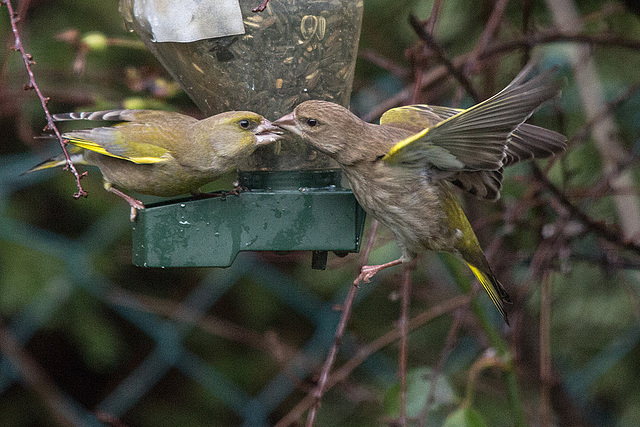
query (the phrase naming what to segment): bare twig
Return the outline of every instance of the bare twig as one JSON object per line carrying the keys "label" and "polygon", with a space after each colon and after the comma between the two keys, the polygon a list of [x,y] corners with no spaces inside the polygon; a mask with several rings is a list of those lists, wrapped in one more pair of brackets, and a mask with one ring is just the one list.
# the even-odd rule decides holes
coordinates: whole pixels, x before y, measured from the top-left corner
{"label": "bare twig", "polygon": [[640,90],[640,80],[630,86],[622,93],[612,100],[606,103],[604,107],[592,117],[580,128],[576,131],[572,137],[568,140],[567,145],[571,146],[577,142],[582,140],[588,136],[594,126],[600,121],[611,115],[619,106],[631,98],[636,92]]}
{"label": "bare twig", "polygon": [[96,418],[101,422],[111,427],[128,427],[127,424],[123,423],[119,418],[111,414],[102,411],[98,411],[96,414]]}
{"label": "bare twig", "polygon": [[[359,350],[354,357],[335,370],[328,380],[325,387],[325,392],[330,389],[338,383],[345,380],[348,376],[370,356],[381,349],[393,343],[400,337],[399,329],[395,328],[381,336]],[[466,306],[471,302],[472,295],[463,294],[452,298],[414,317],[408,324],[408,330],[411,331],[445,314]],[[302,400],[281,419],[278,422],[275,427],[281,427],[288,426],[296,422],[308,408],[315,404],[315,398],[310,394]]]}
{"label": "bare twig", "polygon": [[454,316],[454,321],[448,333],[445,343],[445,345],[441,352],[440,358],[431,373],[429,384],[429,393],[425,404],[418,418],[419,427],[423,427],[427,425],[428,414],[430,406],[434,403],[437,384],[438,379],[442,372],[446,361],[453,350],[462,324],[459,313]]}
{"label": "bare twig", "polygon": [[[496,56],[519,49],[525,48],[530,49],[538,45],[559,42],[571,42],[596,46],[610,46],[631,49],[640,50],[640,41],[609,34],[566,34],[555,31],[554,32],[536,33],[529,34],[504,42],[489,45],[482,54],[478,57],[478,61],[491,61]],[[387,110],[410,102],[415,89],[413,85],[411,85],[372,108],[362,119],[366,121],[371,121],[378,117]],[[448,75],[446,65],[434,67],[422,76],[419,90],[423,90],[439,82]],[[463,66],[470,53],[466,53],[456,57],[451,60],[454,70]]]}
{"label": "bare twig", "polygon": [[206,315],[185,304],[139,294],[119,288],[114,288],[106,296],[107,300],[114,304],[167,317],[174,320],[194,325],[211,334],[264,351],[272,355],[275,360],[281,363],[288,363],[297,352],[293,347],[282,342],[275,337],[246,328],[232,322],[216,318],[210,315]]}
{"label": "bare twig", "polygon": [[551,424],[551,389],[553,385],[552,377],[551,356],[550,321],[550,303],[551,295],[549,270],[545,270],[542,282],[541,297],[540,320],[540,369],[541,387],[540,410],[540,423],[541,427],[549,427]]}
{"label": "bare twig", "polygon": [[358,52],[358,57],[364,59],[369,62],[385,70],[398,77],[405,78],[409,75],[408,69],[397,63],[381,55],[377,52],[372,49],[363,49]]}
{"label": "bare twig", "polygon": [[496,367],[504,371],[512,369],[502,356],[496,354],[493,349],[488,349],[482,356],[482,357],[475,361],[469,370],[469,377],[466,390],[466,396],[461,406],[468,407],[472,405],[475,395],[476,385],[480,374],[485,368]]}
{"label": "bare twig", "polygon": [[49,98],[44,96],[37,84],[31,66],[35,63],[31,55],[26,52],[21,42],[20,36],[17,27],[17,18],[15,14],[10,0],[1,0],[8,8],[11,25],[15,41],[14,44],[14,50],[19,51],[22,56],[29,79],[29,84],[24,86],[25,90],[34,90],[39,98],[47,120],[46,130],[50,130],[54,132],[59,142],[64,154],[66,161],[66,169],[71,170],[76,180],[77,190],[73,197],[77,199],[81,197],[86,197],[87,193],[82,187],[80,181],[84,175],[78,173],[70,157],[66,148],[66,142],[55,125],[51,114],[47,106]]}
{"label": "bare twig", "polygon": [[359,269],[358,273],[360,272],[361,268],[369,263],[369,257],[375,243],[377,239],[377,233],[379,226],[379,222],[375,219],[371,220],[371,225],[368,237],[368,241],[364,251],[362,253],[360,258]]}
{"label": "bare twig", "polygon": [[631,250],[640,254],[640,246],[634,242],[627,239],[615,230],[603,223],[594,220],[572,203],[562,191],[552,183],[548,179],[535,164],[532,167],[533,174],[536,180],[542,183],[575,218],[582,223],[585,227],[606,240],[619,246],[625,249]]}
{"label": "bare twig", "polygon": [[[422,79],[424,71],[423,64],[419,63],[415,64],[414,62],[414,78],[413,93],[411,99],[411,103],[414,104],[418,102],[420,93],[422,88]],[[437,20],[439,10],[440,6],[440,0],[435,0],[429,17],[426,24],[427,27],[425,31],[430,35],[433,36],[435,31],[435,27]]]}
{"label": "bare twig", "polygon": [[342,315],[336,331],[333,344],[323,366],[317,385],[314,389],[312,395],[314,399],[314,404],[309,412],[306,425],[308,427],[313,426],[317,411],[320,405],[329,374],[334,362],[340,345],[341,345],[344,334],[351,312],[352,307],[354,302],[358,287],[352,284],[348,295],[342,307]]}
{"label": "bare twig", "polygon": [[398,323],[398,328],[400,336],[399,357],[399,361],[398,365],[400,380],[400,416],[399,423],[402,427],[407,425],[406,405],[407,405],[407,384],[406,380],[408,339],[408,322],[411,287],[411,272],[416,263],[414,262],[403,265],[402,283],[401,296],[401,311]]}
{"label": "bare twig", "polygon": [[467,92],[476,102],[480,102],[480,97],[471,84],[468,78],[457,68],[444,50],[431,34],[426,31],[422,24],[414,15],[410,15],[409,22],[412,27],[420,39],[425,42],[428,47],[433,51],[438,58],[445,66],[451,75],[464,87]]}
{"label": "bare twig", "polygon": [[434,35],[435,31],[435,27],[437,20],[441,2],[440,0],[435,0],[433,5],[432,8],[431,13],[428,19],[426,27],[426,31],[431,35]]}
{"label": "bare twig", "polygon": [[509,0],[499,0],[495,2],[492,12],[486,25],[474,49],[468,57],[464,70],[464,75],[469,76],[474,71],[478,64],[478,58],[485,50],[494,34],[497,30],[502,20],[506,6]]}
{"label": "bare twig", "polygon": [[[345,329],[349,319],[355,298],[358,289],[358,285],[352,285],[345,301],[341,308],[342,313],[334,338],[333,344],[323,365],[318,382],[311,395],[314,403],[309,412],[306,425],[313,426],[316,414],[319,408],[323,394],[324,394],[328,378],[343,338]],[[362,253],[359,268],[360,272],[362,266],[367,265],[370,253],[375,243],[377,230],[379,225],[378,221],[374,219],[372,222],[367,245]]]}
{"label": "bare twig", "polygon": [[613,34],[596,34],[578,33],[572,34],[559,31],[547,31],[549,32],[533,33],[529,34],[507,41],[488,46],[484,53],[480,57],[480,59],[485,59],[496,54],[512,51],[521,48],[532,48],[538,45],[559,42],[569,42],[596,46],[617,47],[635,50],[640,50],[640,40],[631,39]]}

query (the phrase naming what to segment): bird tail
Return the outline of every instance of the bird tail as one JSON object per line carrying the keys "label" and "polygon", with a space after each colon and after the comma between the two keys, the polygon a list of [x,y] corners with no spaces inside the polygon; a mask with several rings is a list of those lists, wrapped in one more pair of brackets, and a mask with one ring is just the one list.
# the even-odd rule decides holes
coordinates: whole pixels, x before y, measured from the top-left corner
{"label": "bird tail", "polygon": [[466,261],[465,261],[473,273],[482,285],[496,307],[503,317],[507,325],[509,325],[508,317],[504,306],[505,302],[511,304],[511,300],[508,294],[502,285],[490,271],[486,272],[482,271],[477,267]]}
{"label": "bird tail", "polygon": [[[54,157],[48,159],[36,165],[23,173],[23,175],[29,173],[36,171],[62,166],[66,165],[66,158],[63,153],[62,153]],[[69,147],[68,150],[71,161],[75,164],[86,164],[86,163],[83,157],[83,150],[76,147]]]}

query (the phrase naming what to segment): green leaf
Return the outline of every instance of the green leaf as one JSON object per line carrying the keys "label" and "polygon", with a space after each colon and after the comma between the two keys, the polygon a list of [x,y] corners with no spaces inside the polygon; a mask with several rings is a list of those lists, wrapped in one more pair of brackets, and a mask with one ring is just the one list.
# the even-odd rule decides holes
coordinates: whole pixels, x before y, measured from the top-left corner
{"label": "green leaf", "polygon": [[[407,372],[407,406],[406,410],[408,418],[418,417],[424,408],[430,393],[432,369],[429,367],[418,367]],[[431,411],[436,411],[444,405],[456,404],[457,398],[445,377],[441,375],[437,380],[434,395],[434,400],[428,409]],[[398,382],[387,393],[385,397],[385,413],[390,417],[395,418],[400,415],[400,386]]]}
{"label": "green leaf", "polygon": [[445,421],[443,427],[487,427],[487,424],[480,414],[472,408],[468,407],[461,407],[451,414]]}

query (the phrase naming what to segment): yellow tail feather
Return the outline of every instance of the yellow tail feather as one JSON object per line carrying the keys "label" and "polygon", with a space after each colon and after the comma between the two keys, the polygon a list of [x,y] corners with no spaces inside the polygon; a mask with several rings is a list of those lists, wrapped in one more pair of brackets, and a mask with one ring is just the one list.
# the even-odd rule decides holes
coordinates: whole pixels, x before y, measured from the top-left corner
{"label": "yellow tail feather", "polygon": [[504,306],[504,302],[511,303],[508,295],[498,280],[493,275],[484,273],[474,266],[467,262],[467,264],[484,288],[494,304],[503,317],[507,325],[509,325],[508,317]]}

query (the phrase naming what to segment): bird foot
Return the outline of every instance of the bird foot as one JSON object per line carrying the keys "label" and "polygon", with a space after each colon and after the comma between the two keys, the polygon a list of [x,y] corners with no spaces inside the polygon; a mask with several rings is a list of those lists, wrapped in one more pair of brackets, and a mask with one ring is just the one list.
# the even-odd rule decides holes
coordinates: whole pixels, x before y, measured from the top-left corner
{"label": "bird foot", "polygon": [[134,222],[137,216],[137,213],[138,209],[143,209],[145,208],[144,204],[140,201],[136,199],[131,198],[131,200],[128,200],[130,204],[131,208],[130,213],[130,222]]}
{"label": "bird foot", "polygon": [[248,188],[237,186],[231,190],[227,191],[223,190],[211,192],[204,192],[194,193],[193,196],[195,199],[206,198],[224,198],[228,196],[228,195],[239,196],[241,192],[246,191]]}
{"label": "bird foot", "polygon": [[380,271],[386,268],[397,265],[402,263],[402,258],[396,260],[379,265],[366,265],[362,267],[359,276],[354,280],[353,284],[358,285],[362,280],[365,283],[369,283],[372,277]]}
{"label": "bird foot", "polygon": [[140,201],[128,195],[114,187],[111,186],[111,184],[105,183],[105,188],[107,191],[117,195],[122,198],[128,202],[131,208],[130,215],[130,221],[134,222],[137,216],[137,210],[145,208],[144,204]]}
{"label": "bird foot", "polygon": [[378,265],[367,265],[362,267],[359,276],[354,280],[353,284],[358,285],[362,281],[365,283],[369,283],[371,279],[380,269]]}

